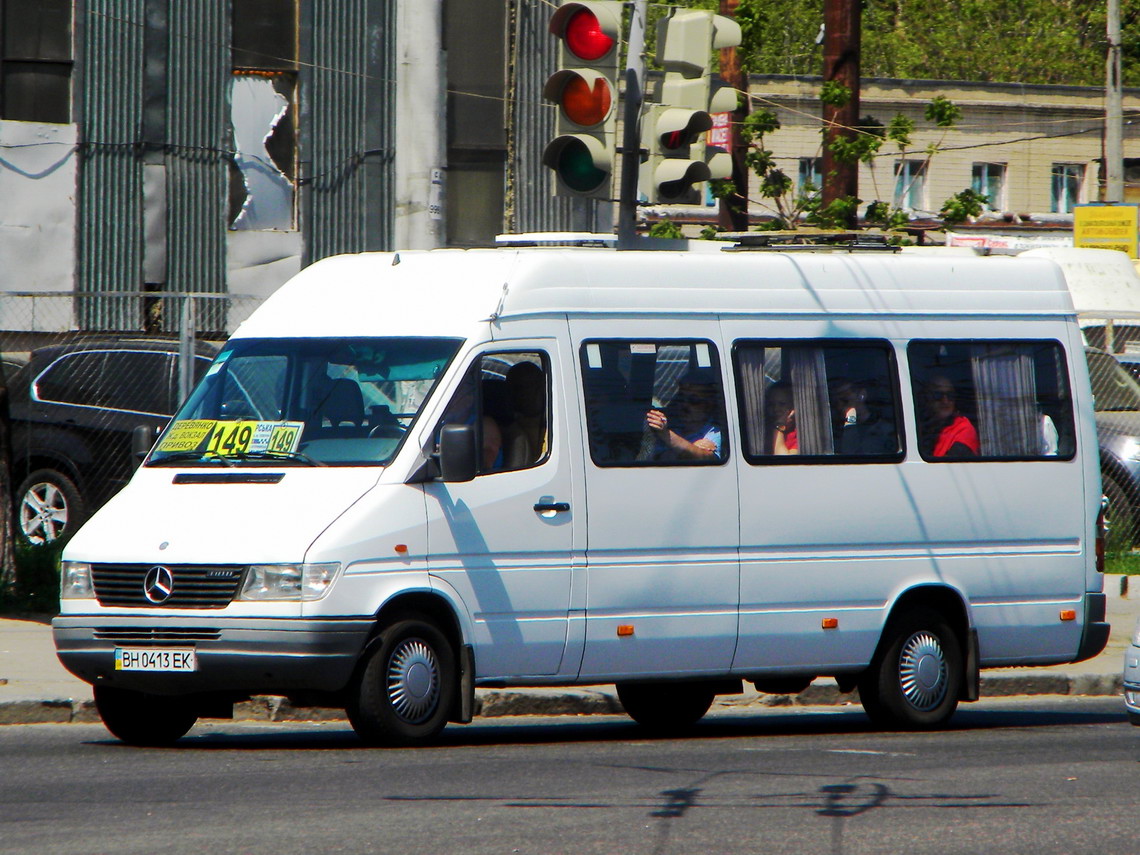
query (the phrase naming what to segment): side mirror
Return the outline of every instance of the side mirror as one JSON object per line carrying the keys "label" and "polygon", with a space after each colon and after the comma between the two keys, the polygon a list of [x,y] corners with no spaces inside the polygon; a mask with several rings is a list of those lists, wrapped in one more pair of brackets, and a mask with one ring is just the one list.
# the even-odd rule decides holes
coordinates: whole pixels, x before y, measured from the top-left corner
{"label": "side mirror", "polygon": [[137,464],[141,463],[149,453],[153,446],[159,432],[157,426],[145,425],[138,425],[132,430],[131,441],[131,453]]}
{"label": "side mirror", "polygon": [[443,482],[465,482],[473,480],[477,472],[477,462],[476,433],[473,425],[451,424],[442,426],[439,444],[439,464]]}

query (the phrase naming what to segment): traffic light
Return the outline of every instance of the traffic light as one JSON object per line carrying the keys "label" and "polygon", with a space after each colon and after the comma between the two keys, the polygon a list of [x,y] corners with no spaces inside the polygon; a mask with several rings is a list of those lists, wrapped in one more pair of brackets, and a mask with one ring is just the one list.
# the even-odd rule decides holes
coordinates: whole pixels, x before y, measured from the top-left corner
{"label": "traffic light", "polygon": [[549,31],[560,39],[559,68],[546,82],[543,93],[545,98],[557,105],[556,136],[544,147],[543,164],[554,171],[554,194],[603,199],[611,199],[616,145],[617,80],[622,3],[606,0],[602,2],[563,2],[550,19]]}
{"label": "traffic light", "polygon": [[650,203],[672,203],[691,204],[700,200],[694,185],[711,179],[731,177],[731,159],[727,152],[706,145],[706,133],[712,126],[711,113],[732,111],[736,106],[735,91],[727,87],[712,89],[708,67],[713,49],[739,45],[742,33],[735,21],[706,11],[674,9],[658,26],[656,61],[665,71],[657,103],[649,108],[643,120],[642,139],[649,155],[641,170],[641,188]]}

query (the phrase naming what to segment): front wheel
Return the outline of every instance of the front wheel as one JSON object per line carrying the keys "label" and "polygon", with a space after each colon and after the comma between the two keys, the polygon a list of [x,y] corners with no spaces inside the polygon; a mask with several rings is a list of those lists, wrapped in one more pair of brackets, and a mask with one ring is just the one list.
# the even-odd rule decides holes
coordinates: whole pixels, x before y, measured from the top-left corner
{"label": "front wheel", "polygon": [[452,646],[435,624],[427,618],[410,617],[393,623],[382,629],[379,642],[367,653],[346,709],[350,724],[364,742],[375,745],[412,745],[427,742],[437,735],[447,723],[456,695],[456,660]]}
{"label": "front wheel", "polygon": [[95,704],[104,724],[111,733],[122,741],[132,745],[152,747],[170,745],[186,734],[197,721],[198,715],[185,698],[163,696],[106,686],[96,686],[93,691]]}
{"label": "front wheel", "polygon": [[862,705],[874,724],[880,727],[916,730],[940,727],[950,719],[958,704],[963,678],[963,662],[959,640],[942,616],[931,609],[918,609],[905,614],[888,624],[879,651],[857,685]]}
{"label": "front wheel", "polygon": [[644,728],[656,734],[669,734],[682,731],[692,726],[706,714],[715,698],[715,690],[701,683],[664,682],[660,683],[618,683],[616,687],[619,700],[629,716]]}

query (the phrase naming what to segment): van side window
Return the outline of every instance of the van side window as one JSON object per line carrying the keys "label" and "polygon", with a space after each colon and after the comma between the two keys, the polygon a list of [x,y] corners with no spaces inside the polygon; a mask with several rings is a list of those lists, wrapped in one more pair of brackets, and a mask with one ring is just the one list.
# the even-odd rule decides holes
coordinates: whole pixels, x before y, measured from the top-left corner
{"label": "van side window", "polygon": [[1056,341],[912,341],[907,350],[919,432],[919,447],[923,458],[929,461],[1071,459],[1075,452],[1072,400],[1063,348]]}
{"label": "van side window", "polygon": [[709,341],[643,340],[587,340],[580,349],[587,430],[592,461],[599,466],[682,465],[723,463],[727,457],[727,432],[722,381],[716,349]]}
{"label": "van side window", "polygon": [[477,445],[483,449],[479,470],[481,474],[532,467],[547,459],[550,447],[549,369],[544,354],[536,352],[501,352],[481,355],[470,367],[436,428],[436,442],[443,424],[471,423],[477,427]]}
{"label": "van side window", "polygon": [[901,460],[903,451],[893,350],[885,341],[741,341],[734,348],[735,371],[739,394],[746,459],[752,463],[794,462],[808,458],[815,462],[887,462]]}

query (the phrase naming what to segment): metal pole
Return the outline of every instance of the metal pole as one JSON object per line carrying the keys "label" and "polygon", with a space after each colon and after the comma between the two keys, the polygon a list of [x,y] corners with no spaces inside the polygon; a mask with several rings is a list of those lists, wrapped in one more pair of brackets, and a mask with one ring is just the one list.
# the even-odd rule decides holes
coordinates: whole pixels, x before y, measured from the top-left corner
{"label": "metal pole", "polygon": [[640,162],[640,116],[643,96],[645,28],[647,0],[633,0],[625,77],[625,101],[623,117],[623,129],[618,221],[618,249],[631,248],[637,240],[636,229],[637,191]]}
{"label": "metal pole", "polygon": [[1105,172],[1104,201],[1119,202],[1124,199],[1123,172],[1121,62],[1120,0],[1107,0],[1107,40],[1105,118]]}
{"label": "metal pole", "polygon": [[178,373],[178,385],[179,405],[187,399],[193,387],[194,379],[194,357],[196,333],[196,314],[193,296],[185,295],[181,301],[179,340]]}

